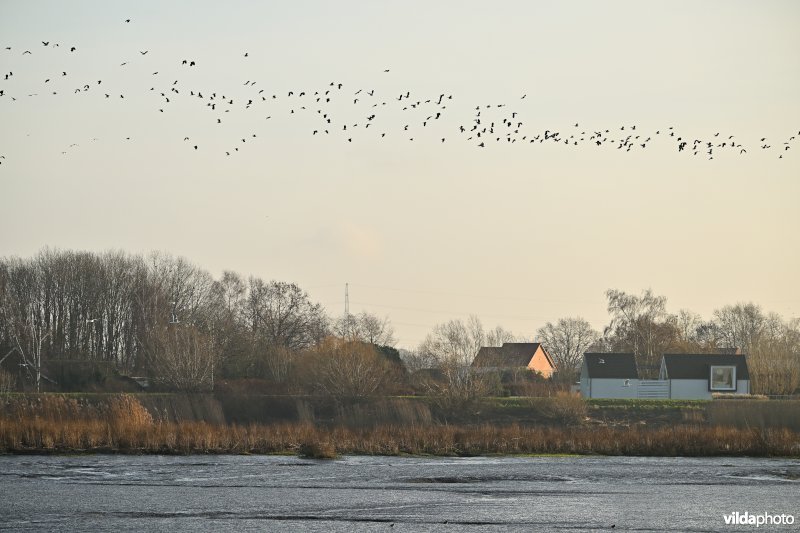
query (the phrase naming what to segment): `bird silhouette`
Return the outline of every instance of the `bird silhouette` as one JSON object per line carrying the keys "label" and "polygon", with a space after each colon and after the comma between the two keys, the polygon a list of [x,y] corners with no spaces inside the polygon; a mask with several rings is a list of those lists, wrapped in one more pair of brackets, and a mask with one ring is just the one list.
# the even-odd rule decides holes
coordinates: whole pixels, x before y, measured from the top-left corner
{"label": "bird silhouette", "polygon": [[[443,113],[447,106],[442,104],[453,100],[453,95],[440,91],[427,96],[415,94],[415,100],[410,99],[410,89],[399,93],[399,97],[386,99],[379,94],[380,89],[359,89],[353,92],[351,111],[346,111],[352,118],[354,110],[360,118],[367,117],[362,126],[366,133],[382,139],[399,129],[410,132],[410,124],[435,131],[427,139],[440,144],[446,142],[446,132],[449,127],[458,128],[456,139],[470,141],[474,138],[478,140],[477,147],[486,148],[491,139],[510,145],[522,140],[526,145],[536,142],[551,141],[563,146],[578,147],[586,144],[593,145],[599,149],[617,149],[620,154],[647,148],[652,152],[658,145],[661,129],[654,128],[654,133],[638,135],[641,125],[631,124],[605,128],[585,128],[588,132],[577,130],[583,121],[569,122],[571,134],[561,135],[558,131],[559,125],[545,124],[537,131],[529,122],[524,123],[516,118],[520,112],[510,109],[506,110],[506,103],[472,105],[469,109],[475,109],[475,113],[471,118],[472,126],[464,126],[470,120],[448,123],[451,113]],[[305,102],[306,95],[314,95],[307,100],[314,103],[315,117],[319,115],[322,126],[311,127],[305,131],[313,136],[324,133],[354,144],[363,139],[361,135],[353,137],[351,131],[358,127],[358,122],[339,116],[334,122],[329,104],[336,101],[336,90],[341,91],[347,83],[332,80],[317,87],[308,87],[304,90],[291,90],[286,93],[292,103],[298,98],[298,103]],[[217,102],[225,108],[218,110],[227,113],[253,109],[257,104],[273,106],[272,113],[280,112],[283,101],[274,93],[269,101],[267,96],[249,98],[246,94],[225,96],[218,100],[217,92],[211,92],[209,87],[194,87],[178,90],[178,80],[174,81],[169,91],[171,98],[165,96],[166,90],[158,85],[159,78],[148,78],[153,80],[150,91],[158,91],[166,103],[186,97],[205,99],[202,90],[207,90],[210,95],[202,109],[210,108],[215,114],[216,123],[221,125],[221,113],[216,113]],[[702,148],[710,158],[719,157],[722,153],[745,155],[750,147],[743,143],[733,143],[734,136],[725,131],[716,131],[710,134],[711,142],[701,137],[696,139],[685,135],[678,136],[672,125],[664,132],[676,140],[677,152],[690,152],[697,155]],[[391,111],[394,105],[395,110],[415,115],[400,122],[385,122],[390,115],[383,115],[383,109]],[[283,113],[288,109],[287,120],[299,120],[307,106],[284,106]],[[788,158],[793,136],[786,142],[773,143],[777,151],[781,148]],[[14,94],[8,94],[11,84],[0,90],[0,96],[9,97],[6,101],[17,101]],[[133,85],[115,101],[137,96]],[[193,60],[181,59],[180,65],[192,67],[204,58]],[[772,148],[765,135],[758,146],[765,151]],[[91,88],[88,84],[75,89],[73,94],[85,93]],[[43,46],[56,48],[59,44],[49,41],[42,41]],[[359,115],[365,104],[372,108],[369,114]],[[42,82],[58,90],[50,77]],[[10,82],[13,73],[9,72],[3,76],[3,81]],[[248,79],[243,87],[253,87],[257,82]],[[98,98],[110,99],[110,93],[99,93]],[[78,46],[68,46],[69,52],[75,52]],[[147,55],[149,50],[138,50],[141,56]],[[166,107],[153,107],[164,114]],[[126,69],[128,75],[135,76],[137,72]],[[68,72],[60,70],[62,78],[68,76]],[[241,56],[249,58],[249,51],[244,51]],[[609,135],[610,130],[621,132],[616,135]],[[376,132],[376,123],[381,123],[382,127]],[[33,54],[30,50],[24,50],[23,55]],[[235,101],[244,98],[239,105],[235,107]],[[725,143],[714,141],[726,137]],[[37,92],[30,92],[29,97],[37,96]],[[154,71],[150,76],[157,76],[160,71]],[[387,74],[391,70],[387,68],[382,71]],[[125,66],[129,63],[125,61],[119,66]],[[74,77],[74,71],[70,71],[69,76]],[[519,99],[526,99],[526,92]],[[258,96],[265,90],[259,89]],[[338,130],[337,122],[343,127]],[[132,19],[124,19],[128,24]],[[8,45],[5,50],[13,50]],[[631,134],[626,136],[626,128]],[[267,115],[266,120],[270,119],[272,115]],[[407,137],[410,142],[414,137]],[[59,94],[54,90],[51,94]],[[226,151],[226,155],[233,152]]]}

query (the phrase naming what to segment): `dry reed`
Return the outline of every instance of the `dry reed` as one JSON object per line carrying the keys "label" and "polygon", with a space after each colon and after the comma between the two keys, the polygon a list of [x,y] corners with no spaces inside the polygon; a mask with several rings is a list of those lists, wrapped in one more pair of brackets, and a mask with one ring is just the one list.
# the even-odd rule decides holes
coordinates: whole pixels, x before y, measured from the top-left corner
{"label": "dry reed", "polygon": [[163,422],[127,427],[101,420],[88,420],[57,423],[39,418],[30,420],[11,420],[0,417],[0,452],[106,452],[184,454],[195,453],[297,453],[310,457],[330,457],[341,454],[395,455],[399,454],[461,456],[496,454],[580,454],[678,456],[800,456],[800,434],[787,429],[746,429],[726,427],[680,426],[664,428],[615,428],[607,427],[557,428],[553,427],[487,426],[472,427],[438,426],[415,427],[383,426],[365,429],[336,428],[320,428],[305,424],[259,425],[214,425],[203,422]]}
{"label": "dry reed", "polygon": [[90,405],[62,396],[43,396],[5,404],[0,411],[0,453],[64,453],[87,452],[177,454],[204,453],[295,453],[314,458],[334,457],[340,454],[394,455],[403,454],[453,456],[501,454],[582,454],[672,456],[800,456],[800,433],[787,428],[689,424],[665,427],[551,426],[532,427],[491,425],[469,426],[400,424],[356,428],[339,426],[326,429],[306,423],[232,425],[155,420],[134,396],[122,395],[100,405]]}

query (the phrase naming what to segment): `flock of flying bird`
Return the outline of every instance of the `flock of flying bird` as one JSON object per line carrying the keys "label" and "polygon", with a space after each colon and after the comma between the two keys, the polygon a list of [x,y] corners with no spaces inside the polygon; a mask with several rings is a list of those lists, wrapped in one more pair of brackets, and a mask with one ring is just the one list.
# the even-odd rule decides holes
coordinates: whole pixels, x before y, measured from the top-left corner
{"label": "flock of flying bird", "polygon": [[[622,152],[645,149],[658,139],[664,139],[678,152],[712,159],[722,153],[746,154],[749,149],[734,136],[719,132],[707,139],[681,134],[672,126],[647,133],[635,125],[624,125],[606,128],[586,128],[576,123],[565,128],[534,131],[517,108],[528,95],[524,95],[512,105],[506,102],[473,106],[469,121],[448,121],[454,96],[445,92],[428,97],[419,96],[408,90],[384,98],[373,88],[352,89],[339,81],[332,81],[312,89],[297,89],[279,92],[265,89],[254,80],[243,81],[238,88],[227,91],[200,89],[154,70],[144,91],[153,97],[153,113],[168,113],[178,99],[188,100],[209,114],[209,127],[223,124],[235,113],[248,112],[260,122],[271,120],[273,116],[303,117],[311,137],[336,136],[349,144],[369,134],[380,140],[387,138],[411,141],[422,136],[443,144],[451,139],[470,142],[480,149],[499,143],[532,145],[554,143],[569,147],[609,147]],[[18,73],[3,69],[0,82],[0,106],[11,105],[19,99],[65,94],[79,96],[90,95],[103,100],[124,101],[127,93],[115,91],[101,79],[73,81],[65,69],[41,81],[40,92],[18,93]],[[786,140],[774,142],[762,136],[756,148],[783,158],[799,135],[800,131]],[[239,133],[226,147],[218,148],[228,156],[234,155],[258,137],[251,129],[244,134]],[[58,49],[68,54],[79,54],[78,47],[41,40],[41,45],[49,54]],[[200,69],[199,60],[192,58],[180,58],[175,61],[177,68]],[[32,56],[42,50],[19,50],[7,45],[0,53]],[[183,135],[183,143],[194,150],[209,148],[194,140],[195,135]],[[138,50],[138,61],[147,61],[148,50]],[[81,144],[73,142],[63,151],[64,155]],[[251,54],[242,51],[241,59],[247,61]],[[119,68],[125,68],[133,60],[120,63]],[[343,118],[338,114],[345,109],[349,110]],[[0,153],[0,165],[6,157]],[[131,137],[121,136],[127,142]]]}

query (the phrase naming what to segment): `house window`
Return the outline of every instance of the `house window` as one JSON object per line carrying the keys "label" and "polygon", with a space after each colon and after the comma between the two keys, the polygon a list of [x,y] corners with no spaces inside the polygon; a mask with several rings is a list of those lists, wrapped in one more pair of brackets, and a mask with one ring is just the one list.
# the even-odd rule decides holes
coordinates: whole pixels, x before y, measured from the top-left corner
{"label": "house window", "polygon": [[736,391],[736,366],[711,366],[710,371],[710,390],[715,391]]}

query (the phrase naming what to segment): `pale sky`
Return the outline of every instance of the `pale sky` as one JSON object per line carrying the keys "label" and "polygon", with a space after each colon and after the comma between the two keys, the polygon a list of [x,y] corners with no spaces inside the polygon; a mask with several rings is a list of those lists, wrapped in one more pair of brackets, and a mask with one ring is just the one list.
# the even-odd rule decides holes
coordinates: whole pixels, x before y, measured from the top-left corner
{"label": "pale sky", "polygon": [[[800,59],[800,3],[792,1],[327,2],[36,2],[3,0],[0,13],[0,256],[31,256],[44,246],[82,250],[169,251],[219,276],[223,269],[300,284],[333,315],[344,310],[344,285],[349,282],[351,312],[364,310],[391,318],[401,347],[415,347],[435,324],[476,313],[488,328],[499,325],[530,338],[547,321],[582,315],[599,329],[607,322],[604,291],[612,287],[637,293],[648,287],[668,297],[669,311],[687,308],[709,318],[714,308],[750,300],[787,318],[800,316]],[[573,143],[539,142],[547,131]],[[493,135],[474,136],[494,121]],[[706,142],[714,143],[713,159],[708,158]],[[501,121],[514,113],[510,131]],[[597,147],[593,132],[608,140]],[[680,153],[678,136],[690,144]]]}

